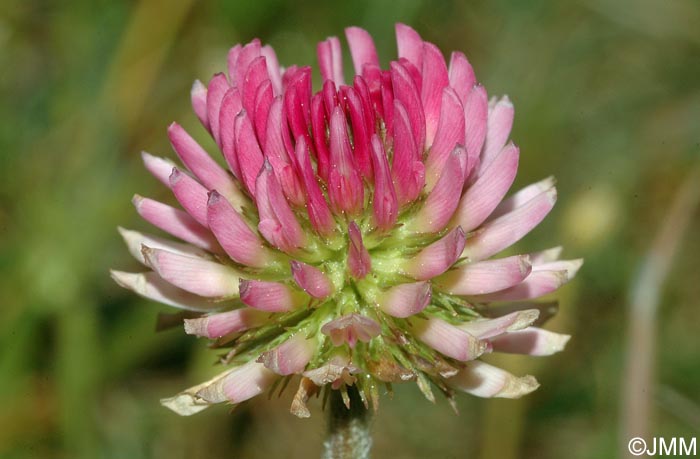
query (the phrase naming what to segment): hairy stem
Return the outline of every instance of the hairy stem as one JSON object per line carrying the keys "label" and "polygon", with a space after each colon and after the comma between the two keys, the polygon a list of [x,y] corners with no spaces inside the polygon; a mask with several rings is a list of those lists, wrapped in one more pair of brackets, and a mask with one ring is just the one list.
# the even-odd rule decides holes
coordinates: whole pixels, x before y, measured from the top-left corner
{"label": "hairy stem", "polygon": [[347,390],[350,401],[350,409],[346,408],[339,390],[332,390],[330,395],[329,420],[327,437],[324,443],[324,450],[321,459],[369,459],[372,441],[369,430],[370,414],[363,404],[356,387],[351,385]]}

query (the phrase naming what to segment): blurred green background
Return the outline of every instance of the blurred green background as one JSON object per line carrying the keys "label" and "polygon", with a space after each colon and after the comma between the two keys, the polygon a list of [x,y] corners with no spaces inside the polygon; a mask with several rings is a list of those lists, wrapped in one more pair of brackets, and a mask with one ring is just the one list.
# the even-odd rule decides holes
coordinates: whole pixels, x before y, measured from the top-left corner
{"label": "blurred green background", "polygon": [[[167,310],[118,287],[108,277],[108,268],[136,269],[116,231],[116,225],[145,230],[129,202],[133,193],[164,198],[164,192],[142,167],[139,150],[173,157],[164,129],[176,119],[204,143],[205,136],[189,107],[189,85],[224,68],[228,47],[258,37],[275,47],[282,64],[315,64],[315,43],[354,24],[372,32],[384,64],[396,53],[392,26],[397,20],[411,25],[446,53],[453,49],[465,51],[490,94],[508,94],[517,106],[513,138],[523,151],[517,187],[553,174],[559,179],[559,203],[547,220],[518,246],[523,252],[563,244],[568,258],[585,257],[586,263],[576,279],[559,292],[560,314],[549,327],[574,335],[566,352],[551,358],[497,359],[515,374],[534,373],[543,387],[519,402],[458,397],[458,417],[444,400],[430,405],[413,385],[398,387],[394,399],[385,398],[374,422],[374,458],[607,458],[621,455],[626,422],[647,422],[650,434],[691,438],[700,431],[700,281],[700,218],[689,173],[698,165],[700,137],[700,4],[695,0],[596,0],[591,2],[372,0],[320,4],[307,1],[79,0],[73,1],[2,0],[0,15],[0,458],[216,458],[319,457],[325,416],[313,402],[311,420],[299,420],[288,413],[291,391],[278,400],[255,399],[233,411],[217,406],[191,418],[179,418],[157,401],[201,380],[216,359],[205,344],[177,330],[154,333],[156,314]],[[630,291],[640,287],[661,289],[658,314],[650,317],[638,343],[626,344],[630,320],[648,317],[630,306]],[[688,231],[661,239],[661,260],[679,246],[666,280],[637,276],[663,225]],[[652,364],[654,384],[644,385],[633,407],[649,403],[651,414],[639,420],[621,403],[640,381],[623,377],[625,367]],[[668,213],[684,180],[688,190],[670,217]]]}

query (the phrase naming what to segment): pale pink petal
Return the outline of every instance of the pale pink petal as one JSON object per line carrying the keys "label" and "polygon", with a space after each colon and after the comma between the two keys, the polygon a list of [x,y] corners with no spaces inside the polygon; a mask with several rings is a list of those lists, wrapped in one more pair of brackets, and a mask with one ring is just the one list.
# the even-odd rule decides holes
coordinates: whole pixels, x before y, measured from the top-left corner
{"label": "pale pink petal", "polygon": [[465,150],[458,145],[448,157],[441,174],[437,182],[420,209],[407,225],[407,229],[421,233],[436,233],[444,229],[452,217],[459,203],[460,197],[464,182],[464,176],[465,164],[467,160]]}
{"label": "pale pink petal", "polygon": [[469,361],[477,358],[485,352],[487,348],[487,343],[479,340],[468,333],[440,319],[432,317],[426,320],[417,318],[412,319],[414,334],[418,339],[439,352],[447,356],[460,361]]}
{"label": "pale pink petal", "polygon": [[285,312],[293,310],[302,306],[309,301],[309,297],[285,284],[275,282],[241,279],[239,285],[239,290],[241,301],[251,307],[260,310],[270,312]]}
{"label": "pale pink petal", "polygon": [[257,361],[264,364],[269,369],[275,373],[283,376],[302,373],[313,356],[317,346],[316,339],[307,339],[304,332],[298,332],[293,336],[279,346],[262,354]]}
{"label": "pale pink petal", "polygon": [[430,148],[426,164],[426,182],[428,190],[432,189],[435,183],[440,176],[450,155],[458,145],[464,145],[465,141],[465,131],[464,110],[455,92],[451,88],[447,87],[443,89],[442,100],[439,122],[435,139]]}
{"label": "pale pink petal", "polygon": [[183,416],[189,416],[198,413],[212,405],[211,403],[198,397],[197,393],[204,388],[212,384],[226,376],[227,372],[224,372],[205,382],[189,388],[171,397],[161,399],[160,403],[177,414]]}
{"label": "pale pink petal", "polygon": [[322,271],[315,267],[295,260],[290,262],[292,275],[297,285],[310,295],[316,298],[321,299],[328,297],[333,291],[333,285],[330,279]]}
{"label": "pale pink petal", "polygon": [[365,30],[358,27],[349,27],[344,30],[349,46],[355,71],[359,76],[362,72],[364,64],[379,65],[379,61],[376,49],[371,35]]}
{"label": "pale pink petal", "polygon": [[215,191],[209,194],[207,217],[209,227],[223,248],[230,257],[237,262],[251,267],[260,268],[267,266],[274,260],[274,256],[256,232],[252,230],[230,203]]}
{"label": "pale pink petal", "polygon": [[424,42],[422,76],[421,99],[425,115],[426,131],[426,141],[425,146],[432,145],[437,131],[440,117],[443,95],[443,91],[449,84],[448,72],[444,57],[439,49],[433,44],[428,42]]}
{"label": "pale pink petal", "polygon": [[221,145],[219,131],[219,113],[224,95],[225,95],[229,88],[228,80],[225,74],[221,73],[218,73],[213,76],[208,85],[206,102],[207,106],[207,117],[212,136],[218,145]]}
{"label": "pale pink petal", "polygon": [[371,260],[370,255],[363,243],[361,230],[353,220],[348,226],[348,232],[349,238],[347,264],[351,275],[356,279],[363,279],[371,270]]}
{"label": "pale pink petal", "polygon": [[318,386],[322,386],[326,384],[334,383],[339,380],[343,380],[352,379],[351,375],[361,372],[361,370],[350,363],[350,361],[348,357],[341,355],[335,355],[325,364],[317,368],[305,371],[303,375],[311,380]]}
{"label": "pale pink petal", "polygon": [[355,313],[351,313],[340,317],[324,324],[320,332],[330,337],[334,346],[340,346],[346,343],[352,348],[354,348],[358,340],[367,343],[373,338],[377,336],[381,333],[381,328],[379,324],[373,320],[365,316]]}
{"label": "pale pink petal", "polygon": [[454,224],[460,225],[468,232],[482,224],[499,204],[514,180],[517,172],[519,157],[519,149],[511,143],[506,146],[492,163],[464,193],[460,201],[458,209],[453,219]]}
{"label": "pale pink petal", "polygon": [[520,255],[501,259],[483,261],[475,263],[468,263],[448,271],[434,280],[435,285],[440,289],[456,295],[472,295],[489,293],[505,289],[515,285],[524,280],[531,273],[531,265],[527,256]]}
{"label": "pale pink petal", "polygon": [[479,397],[490,398],[494,397],[514,399],[530,393],[537,389],[539,385],[535,378],[531,376],[517,377],[501,369],[480,361],[471,361],[466,364],[466,367],[455,376],[446,381],[449,386],[453,388]]}
{"label": "pale pink petal", "polygon": [[554,354],[563,350],[571,337],[570,335],[556,333],[535,327],[530,327],[522,330],[510,332],[496,337],[490,340],[494,351],[497,352],[523,354],[535,356],[548,356]]}
{"label": "pale pink petal", "polygon": [[222,378],[215,380],[215,382],[199,390],[195,395],[211,403],[219,403],[227,401],[234,404],[243,402],[266,391],[272,384],[278,376],[273,372],[269,370],[262,364],[254,361],[251,361],[230,371]]}
{"label": "pale pink petal", "polygon": [[235,87],[235,77],[236,67],[241,51],[243,47],[241,44],[238,44],[233,47],[229,49],[227,56],[227,68],[230,81]]}
{"label": "pale pink petal", "polygon": [[419,69],[423,69],[423,42],[419,34],[409,26],[399,23],[395,26],[398,49],[398,54],[400,58],[406,58]]}
{"label": "pale pink petal", "polygon": [[539,254],[538,262],[533,262],[533,272],[548,271],[564,271],[567,277],[567,281],[573,279],[582,265],[583,265],[583,259],[567,260],[560,260],[546,261],[545,257],[553,255],[551,253],[544,252]]}
{"label": "pale pink petal", "polygon": [[430,303],[432,290],[430,282],[424,281],[420,282],[401,284],[395,286],[382,293],[377,300],[380,309],[391,316],[403,318],[419,313]]}
{"label": "pale pink petal", "polygon": [[169,178],[175,165],[173,162],[168,159],[154,156],[142,150],[141,154],[144,164],[147,170],[156,178],[168,188],[170,185]]}
{"label": "pale pink petal", "polygon": [[207,87],[199,80],[195,80],[191,89],[191,102],[193,110],[203,126],[208,130],[210,129],[209,124],[207,110]]}
{"label": "pale pink petal", "polygon": [[485,138],[487,129],[488,107],[488,99],[486,91],[483,86],[477,84],[470,92],[464,105],[465,131],[465,146],[469,155],[478,157],[480,155]]}
{"label": "pale pink petal", "polygon": [[152,235],[147,234],[118,227],[118,230],[125,242],[131,255],[144,265],[146,263],[141,250],[143,245],[154,248],[162,249],[185,255],[203,257],[209,257],[208,253],[201,249],[192,245],[178,242]]}
{"label": "pale pink petal", "polygon": [[514,109],[513,105],[506,95],[488,108],[489,112],[487,126],[487,131],[481,158],[481,165],[479,171],[479,175],[487,168],[501,150],[507,141],[512,127],[514,114]]}
{"label": "pale pink petal", "polygon": [[218,243],[211,233],[185,212],[154,200],[135,195],[132,201],[136,209],[140,216],[153,225],[166,232],[178,238],[211,252],[221,253],[222,250]]}
{"label": "pale pink petal", "polygon": [[185,319],[184,324],[185,332],[189,334],[212,339],[216,339],[231,333],[241,332],[264,324],[269,316],[266,313],[249,308],[243,308],[194,319]]}
{"label": "pale pink petal", "polygon": [[541,222],[553,207],[556,200],[556,189],[552,188],[532,199],[520,207],[494,220],[487,222],[478,230],[474,236],[468,239],[464,253],[472,261],[482,260],[510,246],[522,238]]}
{"label": "pale pink petal", "polygon": [[479,302],[506,301],[516,301],[537,298],[552,292],[559,288],[570,280],[567,271],[533,271],[533,272],[522,282],[510,288],[489,294],[472,296],[473,300]]}
{"label": "pale pink petal", "polygon": [[556,181],[553,176],[547,178],[527,186],[520,190],[501,202],[491,214],[488,218],[492,220],[512,211],[523,205],[543,192],[554,188]]}
{"label": "pale pink petal", "polygon": [[538,252],[534,252],[529,254],[530,259],[533,265],[541,265],[549,262],[556,261],[559,259],[563,249],[564,248],[560,246],[547,249]]}
{"label": "pale pink petal", "polygon": [[538,319],[540,311],[537,309],[528,309],[524,310],[516,311],[494,319],[479,319],[462,324],[458,327],[479,339],[488,339],[514,331],[521,330],[531,325],[534,321]]}
{"label": "pale pink petal", "polygon": [[200,311],[206,312],[232,306],[229,302],[211,301],[210,299],[195,295],[178,288],[163,279],[154,272],[136,273],[130,273],[113,270],[109,273],[116,283],[122,287],[131,290],[141,296],[153,301],[185,310]]}
{"label": "pale pink petal", "polygon": [[211,298],[224,298],[238,295],[238,285],[240,273],[230,267],[211,260],[184,255],[144,246],[143,251],[144,257],[148,265],[161,277],[175,286],[200,296]]}
{"label": "pale pink petal", "polygon": [[443,273],[457,261],[464,248],[466,236],[460,227],[457,227],[437,241],[423,249],[403,266],[403,272],[417,280],[428,280]]}
{"label": "pale pink petal", "polygon": [[190,215],[202,226],[208,227],[207,218],[207,199],[208,201],[207,190],[202,185],[188,175],[173,167],[170,177],[170,186],[177,200],[187,212]]}
{"label": "pale pink petal", "polygon": [[452,52],[449,67],[449,77],[450,85],[454,90],[458,96],[463,105],[466,103],[469,94],[476,83],[476,79],[473,68],[464,54],[460,52]]}
{"label": "pale pink petal", "polygon": [[398,215],[398,202],[391,176],[387,159],[382,143],[377,135],[373,134],[371,142],[372,150],[372,161],[374,173],[374,191],[372,200],[373,210],[373,222],[380,231],[385,231],[391,228],[395,225]]}

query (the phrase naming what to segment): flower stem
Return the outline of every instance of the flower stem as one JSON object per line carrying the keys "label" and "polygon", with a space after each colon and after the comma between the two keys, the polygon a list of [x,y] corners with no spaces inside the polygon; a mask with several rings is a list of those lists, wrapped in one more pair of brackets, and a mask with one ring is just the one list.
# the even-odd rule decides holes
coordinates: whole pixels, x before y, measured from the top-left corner
{"label": "flower stem", "polygon": [[369,430],[370,418],[369,411],[365,408],[355,385],[348,387],[347,391],[350,401],[350,409],[346,408],[340,391],[332,390],[330,395],[329,424],[327,437],[324,443],[324,451],[321,459],[369,459],[372,441]]}

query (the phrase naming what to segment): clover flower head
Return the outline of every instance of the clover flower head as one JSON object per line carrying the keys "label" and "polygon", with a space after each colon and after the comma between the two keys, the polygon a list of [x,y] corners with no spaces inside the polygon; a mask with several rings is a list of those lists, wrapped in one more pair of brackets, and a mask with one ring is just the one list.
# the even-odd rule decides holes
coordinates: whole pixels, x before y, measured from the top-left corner
{"label": "clover flower head", "polygon": [[181,209],[137,195],[133,203],[143,219],[178,240],[120,229],[132,254],[149,269],[141,273],[111,272],[117,283],[147,298],[198,314],[185,321],[185,332],[213,340],[212,347],[224,350],[221,374],[162,402],[179,414],[192,414],[218,402],[239,403],[293,379],[300,381],[291,412],[308,417],[307,399],[321,389],[345,391],[355,384],[364,403],[377,406],[380,389],[395,382],[414,381],[431,401],[435,387],[450,398],[456,390],[482,397],[518,397],[539,387],[533,376],[516,377],[479,359],[491,351],[545,356],[562,350],[569,337],[539,328],[552,305],[530,302],[570,281],[581,264],[581,260],[559,260],[560,247],[526,255],[491,258],[524,237],[550,212],[557,198],[553,179],[547,178],[504,198],[516,176],[520,151],[509,139],[514,111],[508,97],[488,99],[465,55],[454,51],[448,65],[439,49],[408,26],[397,24],[398,59],[381,69],[372,37],[356,26],[345,29],[356,76],[346,81],[339,38],[330,37],[316,48],[323,87],[314,93],[311,67],[281,67],[273,49],[256,40],[229,50],[226,73],[215,74],[207,86],[195,81],[191,94],[194,111],[222,153],[227,167],[222,167],[177,123],[168,128],[169,139],[184,167],[143,152],[145,167],[173,193]]}

